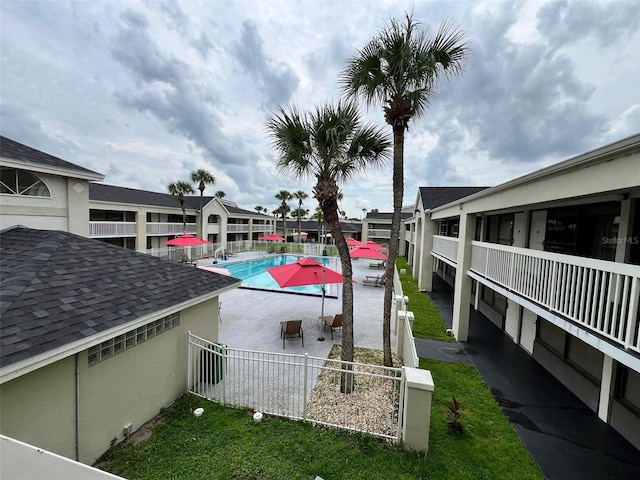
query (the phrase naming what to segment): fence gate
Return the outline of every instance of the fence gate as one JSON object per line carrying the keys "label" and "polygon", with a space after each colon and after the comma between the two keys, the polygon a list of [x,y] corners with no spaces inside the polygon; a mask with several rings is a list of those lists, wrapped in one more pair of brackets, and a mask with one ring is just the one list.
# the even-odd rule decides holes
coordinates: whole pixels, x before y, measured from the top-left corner
{"label": "fence gate", "polygon": [[404,377],[401,369],[300,355],[264,352],[236,349],[205,340],[189,333],[188,391],[194,394],[227,406],[252,409],[264,413],[352,431],[363,432],[393,441],[400,439],[404,385]]}

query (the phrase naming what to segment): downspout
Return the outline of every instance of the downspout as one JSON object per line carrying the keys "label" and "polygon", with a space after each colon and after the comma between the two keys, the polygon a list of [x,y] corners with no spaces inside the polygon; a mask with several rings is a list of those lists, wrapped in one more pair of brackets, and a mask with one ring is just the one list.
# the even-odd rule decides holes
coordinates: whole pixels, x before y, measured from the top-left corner
{"label": "downspout", "polygon": [[76,354],[75,357],[75,460],[79,462],[80,461],[79,442],[79,415],[80,393],[80,387],[79,383],[80,379],[79,374],[79,354]]}

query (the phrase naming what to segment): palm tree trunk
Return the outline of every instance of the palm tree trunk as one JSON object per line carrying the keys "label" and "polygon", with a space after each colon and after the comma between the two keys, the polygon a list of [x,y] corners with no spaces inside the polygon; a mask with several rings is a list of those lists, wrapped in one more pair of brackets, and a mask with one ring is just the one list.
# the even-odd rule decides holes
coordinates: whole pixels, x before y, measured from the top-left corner
{"label": "palm tree trunk", "polygon": [[[341,261],[343,280],[342,305],[343,324],[342,331],[341,360],[347,362],[353,362],[354,356],[353,306],[353,289],[352,278],[353,274],[351,260],[349,253],[349,249],[339,224],[337,206],[337,202],[333,201],[327,205],[323,205],[323,209],[324,217],[329,225],[332,236],[335,241]],[[352,393],[354,386],[354,380],[352,372],[352,365],[348,364],[343,364],[341,378],[341,393]]]}
{"label": "palm tree trunk", "polygon": [[387,262],[386,267],[386,276],[384,298],[383,323],[383,362],[385,366],[392,366],[390,326],[391,324],[391,310],[393,298],[393,283],[395,271],[395,265],[398,249],[401,213],[404,189],[403,168],[404,136],[405,129],[403,125],[393,125],[394,148],[393,163],[393,212]]}

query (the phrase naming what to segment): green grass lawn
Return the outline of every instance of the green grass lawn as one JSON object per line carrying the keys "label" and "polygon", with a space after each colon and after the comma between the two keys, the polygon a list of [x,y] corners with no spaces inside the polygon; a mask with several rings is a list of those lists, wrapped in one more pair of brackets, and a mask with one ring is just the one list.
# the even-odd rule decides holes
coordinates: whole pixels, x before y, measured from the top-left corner
{"label": "green grass lawn", "polygon": [[439,313],[427,295],[418,291],[417,282],[412,276],[412,270],[404,258],[398,257],[396,263],[398,271],[405,269],[407,273],[399,275],[403,290],[404,295],[409,298],[409,310],[414,313],[414,318],[413,333],[415,338],[425,338],[444,341],[455,342],[455,339],[446,335],[447,326]]}

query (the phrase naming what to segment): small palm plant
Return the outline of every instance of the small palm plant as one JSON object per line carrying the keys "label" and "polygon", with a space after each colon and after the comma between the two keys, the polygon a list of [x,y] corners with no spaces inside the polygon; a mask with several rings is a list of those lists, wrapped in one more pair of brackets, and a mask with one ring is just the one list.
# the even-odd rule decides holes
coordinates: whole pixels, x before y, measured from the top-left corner
{"label": "small palm plant", "polygon": [[449,404],[445,413],[446,422],[450,432],[457,434],[463,434],[463,426],[460,420],[465,415],[462,409],[462,405],[453,395],[451,404]]}

